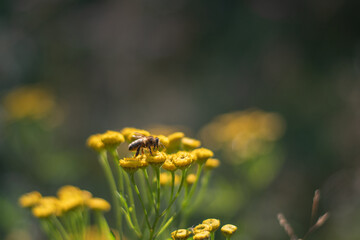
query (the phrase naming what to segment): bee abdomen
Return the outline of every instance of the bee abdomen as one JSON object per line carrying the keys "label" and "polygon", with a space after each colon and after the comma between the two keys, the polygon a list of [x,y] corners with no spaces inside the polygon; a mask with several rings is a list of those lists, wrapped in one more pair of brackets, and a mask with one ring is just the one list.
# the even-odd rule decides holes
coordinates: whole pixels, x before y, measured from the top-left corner
{"label": "bee abdomen", "polygon": [[128,149],[131,151],[136,149],[142,144],[142,140],[140,139],[138,139],[129,144]]}

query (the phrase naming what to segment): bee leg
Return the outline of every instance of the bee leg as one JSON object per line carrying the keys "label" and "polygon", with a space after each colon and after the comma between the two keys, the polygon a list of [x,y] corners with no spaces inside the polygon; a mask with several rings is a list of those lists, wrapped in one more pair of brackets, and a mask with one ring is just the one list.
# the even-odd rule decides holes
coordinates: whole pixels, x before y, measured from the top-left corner
{"label": "bee leg", "polygon": [[153,155],[151,150],[151,146],[148,147],[151,155]]}
{"label": "bee leg", "polygon": [[140,148],[142,147],[138,147],[136,153],[135,157],[139,155],[140,151]]}

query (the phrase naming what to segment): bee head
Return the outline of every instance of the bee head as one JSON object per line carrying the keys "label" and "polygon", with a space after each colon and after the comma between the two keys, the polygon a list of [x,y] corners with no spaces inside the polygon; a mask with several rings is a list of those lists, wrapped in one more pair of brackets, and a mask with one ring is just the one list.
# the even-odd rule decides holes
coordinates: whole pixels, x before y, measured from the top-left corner
{"label": "bee head", "polygon": [[160,142],[160,140],[157,136],[155,139],[155,145],[158,146],[159,146]]}

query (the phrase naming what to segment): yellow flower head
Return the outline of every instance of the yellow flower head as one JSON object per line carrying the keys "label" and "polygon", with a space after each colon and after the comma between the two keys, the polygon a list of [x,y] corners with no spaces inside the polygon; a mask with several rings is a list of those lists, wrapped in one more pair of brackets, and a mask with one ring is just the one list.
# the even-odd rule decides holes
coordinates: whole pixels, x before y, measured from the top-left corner
{"label": "yellow flower head", "polygon": [[169,145],[169,141],[168,137],[167,137],[163,135],[156,135],[153,137],[158,137],[160,141],[160,143],[164,145],[166,149]]}
{"label": "yellow flower head", "polygon": [[27,117],[38,119],[45,117],[54,110],[55,106],[55,102],[54,97],[50,92],[45,89],[38,87],[22,87],[11,91],[4,97],[3,102],[5,111],[7,112],[10,119],[19,119]]}
{"label": "yellow flower head", "polygon": [[169,141],[168,150],[173,151],[178,150],[180,147],[181,143],[181,139],[185,136],[184,133],[180,132],[176,132],[174,133],[169,135],[168,138]]}
{"label": "yellow flower head", "polygon": [[167,154],[166,153],[157,151],[158,152],[153,153],[153,155],[146,155],[147,162],[150,164],[154,166],[158,166],[159,167],[165,162],[167,158]]}
{"label": "yellow flower head", "polygon": [[139,160],[141,165],[140,168],[145,169],[149,164],[149,162],[147,160],[147,156],[145,155],[138,155],[138,156],[133,158],[138,159],[138,162]]}
{"label": "yellow flower head", "polygon": [[220,221],[217,219],[207,219],[203,221],[203,224],[205,224],[209,226],[210,226],[210,232],[214,232],[218,229],[220,225]]}
{"label": "yellow flower head", "polygon": [[67,212],[76,208],[84,205],[85,201],[82,197],[81,195],[75,195],[71,197],[70,196],[65,198],[60,199],[60,202],[61,208],[63,212]]}
{"label": "yellow flower head", "polygon": [[172,158],[173,160],[173,155],[176,155],[174,154],[168,154],[167,157],[166,161],[163,163],[162,168],[168,171],[172,172],[176,170],[177,168],[174,164]]}
{"label": "yellow flower head", "polygon": [[57,194],[57,195],[59,198],[60,199],[71,198],[75,196],[82,196],[83,193],[81,189],[77,187],[70,185],[65,185],[58,189]]}
{"label": "yellow flower head", "polygon": [[34,216],[40,218],[44,218],[48,217],[52,215],[56,215],[57,216],[61,215],[61,209],[60,204],[58,199],[54,197],[42,197],[39,202],[36,206],[32,208],[32,212]]}
{"label": "yellow flower head", "polygon": [[171,234],[172,239],[175,240],[185,240],[190,236],[191,232],[189,230],[185,229],[180,229],[173,231]]}
{"label": "yellow flower head", "polygon": [[160,176],[160,185],[163,186],[167,185],[171,182],[171,178],[172,178],[170,174],[167,172],[163,172],[165,173],[161,173]]}
{"label": "yellow flower head", "polygon": [[109,149],[113,149],[117,147],[122,143],[125,141],[124,137],[121,133],[114,131],[107,131],[107,132],[101,135],[101,140],[105,146],[105,148]]}
{"label": "yellow flower head", "polygon": [[211,150],[204,148],[199,148],[192,151],[192,153],[196,156],[196,160],[199,164],[203,164],[204,163],[210,158],[213,156],[213,152]]}
{"label": "yellow flower head", "polygon": [[210,238],[210,232],[205,230],[206,231],[204,231],[197,233],[193,236],[193,240],[209,240]]}
{"label": "yellow flower head", "polygon": [[87,205],[90,209],[98,211],[109,211],[111,207],[109,203],[105,200],[101,198],[91,198],[86,201],[86,207]]}
{"label": "yellow flower head", "polygon": [[186,181],[188,185],[192,185],[196,180],[196,175],[194,174],[190,174],[186,177]]}
{"label": "yellow flower head", "polygon": [[173,162],[175,166],[181,169],[184,169],[188,167],[192,164],[194,158],[193,154],[190,153],[185,151],[180,151],[174,155],[173,156]]}
{"label": "yellow flower head", "polygon": [[221,231],[225,237],[228,237],[226,238],[230,237],[236,232],[237,228],[235,225],[229,224],[224,225],[221,229]]}
{"label": "yellow flower head", "polygon": [[87,146],[95,150],[96,151],[101,152],[99,151],[104,150],[105,146],[101,139],[102,135],[103,134],[93,134],[95,135],[91,135],[87,140]]}
{"label": "yellow flower head", "polygon": [[28,193],[27,193],[23,195],[19,198],[19,203],[22,207],[27,208],[35,206],[39,202],[42,197],[42,196],[39,192],[35,191],[32,192]]}
{"label": "yellow flower head", "polygon": [[220,161],[218,159],[210,158],[206,161],[205,166],[205,168],[209,170],[216,168],[220,165]]}
{"label": "yellow flower head", "polygon": [[130,143],[131,142],[135,140],[137,139],[133,137],[135,133],[141,134],[145,136],[150,136],[150,133],[148,131],[140,129],[135,128],[131,128],[127,127],[128,128],[123,128],[121,131],[121,133],[124,137],[126,141]]}
{"label": "yellow flower head", "polygon": [[194,139],[186,137],[184,137],[181,139],[181,143],[184,150],[189,151],[190,151],[196,148],[200,147],[201,143],[199,140]]}
{"label": "yellow flower head", "polygon": [[196,226],[193,230],[194,234],[201,233],[199,232],[209,231],[210,233],[211,227],[207,224],[200,224]]}
{"label": "yellow flower head", "polygon": [[119,161],[119,165],[127,172],[129,173],[133,173],[137,171],[139,168],[143,167],[143,165],[140,159],[135,157],[131,157],[129,158],[124,158]]}
{"label": "yellow flower head", "polygon": [[92,198],[92,193],[86,190],[82,190],[82,197],[84,200],[85,201]]}

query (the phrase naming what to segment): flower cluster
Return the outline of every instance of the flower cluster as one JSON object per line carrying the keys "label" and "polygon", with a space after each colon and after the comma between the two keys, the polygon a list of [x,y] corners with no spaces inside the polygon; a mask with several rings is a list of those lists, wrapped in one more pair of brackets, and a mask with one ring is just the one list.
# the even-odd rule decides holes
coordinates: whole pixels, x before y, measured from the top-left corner
{"label": "flower cluster", "polygon": [[[176,230],[171,233],[171,236],[173,240],[184,240],[188,239],[199,240],[207,240],[214,239],[216,230],[220,227],[220,221],[217,219],[207,219],[202,222],[202,223],[198,225],[193,228],[185,229],[180,229]],[[221,231],[223,235],[224,235],[226,239],[230,239],[235,232],[236,232],[237,228],[235,225],[229,224],[225,224],[227,225],[222,226]]]}
{"label": "flower cluster", "polygon": [[[181,214],[182,210],[187,208],[196,198],[200,198],[207,186],[211,171],[220,165],[219,160],[212,158],[214,154],[210,149],[202,148],[199,140],[187,137],[181,132],[175,132],[168,135],[154,135],[145,130],[133,128],[125,128],[118,132],[110,131],[90,136],[87,141],[88,146],[98,152],[99,160],[107,178],[113,197],[113,203],[118,228],[121,238],[128,235],[141,239],[158,239],[159,235],[166,231],[170,224]],[[116,147],[125,142],[129,144],[129,148],[137,153],[120,158]],[[131,232],[127,232],[123,228],[123,220],[125,220]],[[146,231],[140,228],[141,224],[146,225]],[[108,154],[113,160],[108,160]],[[136,208],[140,205],[141,209]]]}
{"label": "flower cluster", "polygon": [[[102,213],[110,210],[110,204],[105,200],[101,198],[94,198],[90,192],[71,185],[67,185],[60,188],[57,192],[57,196],[43,196],[38,192],[34,191],[23,195],[19,198],[19,203],[22,207],[31,209],[33,215],[40,220],[43,229],[50,239],[68,240],[89,239],[90,235],[92,239],[113,239],[107,223]],[[90,222],[90,212],[92,212],[96,221],[96,227],[91,227]]]}
{"label": "flower cluster", "polygon": [[[201,137],[205,143],[215,149],[223,149],[228,155],[235,156],[242,161],[250,159],[262,154],[268,150],[272,143],[276,142],[283,134],[285,126],[283,118],[279,115],[275,113],[266,112],[259,110],[248,110],[224,114],[217,117],[211,122],[201,129]],[[236,159],[233,156],[231,159]]]}

